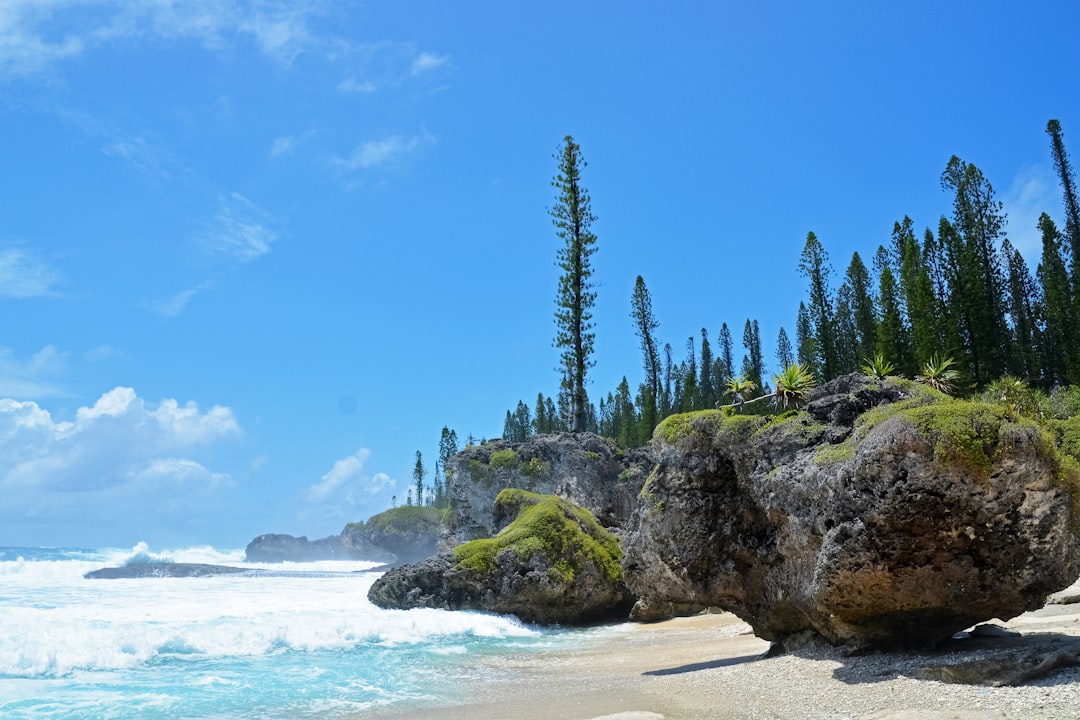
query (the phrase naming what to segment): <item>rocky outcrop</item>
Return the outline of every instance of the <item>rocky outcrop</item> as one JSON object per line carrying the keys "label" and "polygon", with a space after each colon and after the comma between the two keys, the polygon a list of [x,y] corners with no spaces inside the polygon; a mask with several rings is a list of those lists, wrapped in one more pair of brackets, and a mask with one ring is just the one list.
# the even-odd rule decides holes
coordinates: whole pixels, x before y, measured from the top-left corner
{"label": "rocky outcrop", "polygon": [[245,552],[245,562],[271,563],[284,562],[308,562],[328,560],[368,559],[376,561],[384,561],[377,557],[366,557],[355,553],[343,543],[341,536],[331,536],[310,542],[306,536],[295,537],[287,534],[263,534],[253,539],[247,546]]}
{"label": "rocky outcrop", "polygon": [[494,507],[497,522],[510,523],[492,538],[475,540],[457,547],[455,551],[387,572],[375,582],[369,592],[369,599],[380,607],[402,609],[422,607],[456,610],[468,609],[513,614],[525,622],[547,624],[581,624],[626,614],[632,601],[622,582],[621,551],[614,536],[602,527],[590,512],[556,497],[511,489],[500,492]]}
{"label": "rocky outcrop", "polygon": [[208,577],[251,572],[245,569],[228,566],[194,563],[148,562],[131,564],[123,566],[103,568],[85,573],[83,578],[90,579],[127,579],[150,578]]}
{"label": "rocky outcrop", "polygon": [[651,452],[657,464],[641,493],[637,523],[628,542],[624,580],[639,599],[632,614],[642,620],[663,618],[711,605],[730,610],[750,624],[757,635],[789,648],[810,639],[861,647],[921,646],[932,644],[976,623],[993,618],[1007,619],[1041,606],[1049,594],[1068,586],[1080,573],[1073,495],[1078,480],[1075,460],[1062,458],[1046,431],[1000,407],[954,400],[907,381],[876,381],[855,374],[831,382],[814,392],[807,410],[767,418],[712,411],[670,417],[656,429]]}
{"label": "rocky outcrop", "polygon": [[363,523],[349,523],[341,534],[342,543],[349,552],[359,557],[397,564],[416,562],[435,554],[444,510],[430,506],[408,505],[391,509],[373,516]]}
{"label": "rocky outcrop", "polygon": [[637,506],[637,496],[651,465],[643,450],[621,450],[611,441],[589,433],[534,435],[521,443],[494,441],[466,448],[448,462],[447,491],[452,500],[439,545],[440,550],[447,551],[462,543],[478,538],[492,537],[498,529],[492,510],[497,495],[505,488],[519,488],[542,494],[559,496],[590,511],[602,525],[618,534],[628,527]]}

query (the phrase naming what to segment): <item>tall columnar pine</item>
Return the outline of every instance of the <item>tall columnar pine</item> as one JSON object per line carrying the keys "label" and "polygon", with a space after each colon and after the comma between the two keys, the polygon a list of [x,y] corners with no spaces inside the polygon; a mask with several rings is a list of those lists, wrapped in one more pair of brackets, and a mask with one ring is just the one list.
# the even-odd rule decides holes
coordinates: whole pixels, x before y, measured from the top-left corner
{"label": "tall columnar pine", "polygon": [[1062,189],[1066,221],[1064,243],[1067,257],[1071,263],[1073,294],[1080,297],[1080,198],[1078,198],[1074,174],[1063,141],[1063,135],[1060,123],[1057,119],[1050,119],[1047,126],[1047,132],[1051,139],[1052,156]]}
{"label": "tall columnar pine", "polygon": [[785,368],[795,363],[795,356],[792,346],[785,329],[781,327],[778,334],[776,346],[776,357],[779,367]]}
{"label": "tall columnar pine", "polygon": [[1008,347],[1002,347],[1002,339],[1008,337],[1004,309],[1005,285],[1002,260],[999,248],[1006,220],[1001,203],[995,199],[993,188],[977,167],[953,156],[942,174],[941,180],[943,188],[954,193],[952,227],[953,235],[944,243],[955,267],[954,275],[960,282],[954,287],[950,279],[951,297],[961,293],[959,305],[966,308],[966,348],[972,380],[979,386],[1002,375],[1007,369]]}
{"label": "tall columnar pine", "polygon": [[929,268],[924,260],[923,251],[915,235],[911,218],[905,216],[902,221],[894,224],[892,255],[898,270],[897,276],[900,292],[900,299],[907,317],[910,330],[911,352],[916,368],[930,359],[933,353],[938,351],[942,341],[938,328],[938,315]]}
{"label": "tall columnar pine", "polygon": [[742,370],[742,376],[754,383],[755,387],[764,390],[763,379],[764,370],[762,348],[759,329],[757,320],[747,319],[744,326],[743,339],[743,345],[746,351],[743,359]]}
{"label": "tall columnar pine", "polygon": [[719,360],[723,367],[722,372],[719,377],[719,382],[716,387],[721,388],[728,378],[736,374],[737,370],[734,363],[734,355],[732,335],[726,322],[723,323],[719,332]]}
{"label": "tall columnar pine", "polygon": [[631,316],[634,322],[635,331],[640,341],[646,382],[646,394],[643,395],[642,424],[648,427],[649,435],[659,420],[658,416],[661,393],[661,374],[660,357],[655,335],[658,324],[653,314],[650,294],[642,277],[638,274],[631,299]]}
{"label": "tall columnar pine", "polygon": [[571,136],[567,134],[562,148],[556,156],[559,162],[558,173],[551,184],[558,190],[555,204],[549,211],[563,245],[558,254],[558,265],[562,271],[558,286],[556,319],[557,331],[554,343],[560,350],[571,407],[570,431],[579,432],[586,430],[587,416],[586,374],[593,365],[592,357],[594,341],[592,310],[596,301],[590,258],[595,251],[596,236],[589,230],[596,217],[592,214],[590,196],[581,183],[581,171],[587,166],[580,149]]}
{"label": "tall columnar pine", "polygon": [[713,381],[714,362],[706,328],[701,328],[701,335],[702,339],[701,346],[698,388],[699,398],[696,406],[701,409],[712,408],[716,401],[716,393]]}
{"label": "tall columnar pine", "polygon": [[666,417],[674,411],[675,396],[673,392],[674,368],[671,343],[665,343],[663,350],[663,389],[660,402],[660,413],[661,417]]}
{"label": "tall columnar pine", "polygon": [[680,400],[680,412],[688,412],[698,409],[697,402],[699,396],[698,387],[696,349],[694,336],[690,336],[687,340],[686,349],[687,355],[686,359],[681,365],[681,373],[682,381],[681,386],[682,392]]}
{"label": "tall columnar pine", "polygon": [[878,321],[875,353],[881,354],[904,374],[914,374],[915,366],[910,352],[909,331],[904,319],[896,281],[891,266],[888,253],[883,246],[879,246],[874,263],[879,276],[879,284],[877,296],[878,304]]}
{"label": "tall columnar pine", "polygon": [[810,319],[809,311],[804,302],[800,301],[796,324],[796,344],[797,362],[814,374],[820,376],[821,372],[817,362],[818,354],[816,337],[814,335],[812,323]]}
{"label": "tall columnar pine", "polygon": [[[862,358],[871,355],[876,345],[876,320],[874,308],[874,292],[869,273],[859,254],[855,252],[845,274],[845,285],[849,290],[849,303],[851,307],[854,324],[856,347],[856,367]],[[792,363],[786,363],[781,367],[786,367]]]}
{"label": "tall columnar pine", "polygon": [[809,232],[799,263],[800,272],[807,278],[809,285],[809,300],[808,311],[814,337],[816,338],[817,365],[823,380],[829,380],[839,375],[837,353],[833,323],[833,298],[829,283],[830,270],[826,251],[813,232]]}
{"label": "tall columnar pine", "polygon": [[424,505],[424,487],[423,482],[426,475],[426,470],[423,464],[421,452],[418,450],[415,454],[416,460],[412,475],[415,488],[416,505]]}
{"label": "tall columnar pine", "polygon": [[1038,347],[1040,340],[1038,309],[1042,303],[1038,289],[1020,252],[1006,239],[1002,244],[1002,251],[1006,261],[1006,278],[1007,300],[1006,304],[1011,332],[1011,351],[1009,359],[1010,373],[1029,379],[1033,382],[1043,383]]}
{"label": "tall columnar pine", "polygon": [[838,374],[843,374],[853,371],[858,365],[858,341],[854,315],[854,301],[853,292],[845,280],[837,291],[833,318],[834,338],[836,345],[836,370]]}
{"label": "tall columnar pine", "polygon": [[1076,372],[1077,364],[1077,338],[1073,328],[1070,284],[1065,260],[1062,251],[1062,237],[1054,222],[1047,213],[1042,213],[1039,220],[1042,243],[1041,261],[1037,269],[1037,276],[1043,292],[1041,316],[1044,322],[1041,347],[1041,363],[1045,373],[1045,380],[1050,386],[1080,382]]}

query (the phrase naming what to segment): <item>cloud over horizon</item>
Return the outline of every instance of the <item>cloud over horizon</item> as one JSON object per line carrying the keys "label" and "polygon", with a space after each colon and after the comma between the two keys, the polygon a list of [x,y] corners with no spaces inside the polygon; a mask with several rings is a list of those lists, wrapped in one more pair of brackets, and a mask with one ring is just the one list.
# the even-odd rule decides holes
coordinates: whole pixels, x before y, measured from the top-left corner
{"label": "cloud over horizon", "polygon": [[0,453],[7,461],[0,469],[0,490],[6,499],[0,517],[6,526],[27,521],[100,524],[135,513],[154,518],[161,507],[183,507],[228,481],[228,473],[211,470],[205,464],[213,446],[242,435],[241,427],[229,407],[215,406],[203,412],[193,401],[181,404],[174,399],[165,399],[155,405],[142,400],[131,387],[117,387],[101,395],[92,405],[77,408],[72,420],[57,420],[37,402],[0,398]]}

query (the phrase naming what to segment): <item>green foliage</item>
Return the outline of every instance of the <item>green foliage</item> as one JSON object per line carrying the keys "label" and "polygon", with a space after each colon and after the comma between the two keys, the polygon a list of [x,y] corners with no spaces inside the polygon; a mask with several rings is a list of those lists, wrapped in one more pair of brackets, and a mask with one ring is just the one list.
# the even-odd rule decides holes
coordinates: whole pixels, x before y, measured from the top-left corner
{"label": "green foliage", "polygon": [[593,364],[592,356],[595,336],[593,332],[592,311],[596,299],[590,258],[595,252],[596,237],[589,228],[596,218],[591,211],[590,196],[581,183],[581,172],[587,164],[582,156],[580,148],[568,134],[557,157],[559,161],[558,173],[552,184],[558,191],[555,205],[550,210],[552,221],[565,245],[558,251],[558,264],[563,272],[558,282],[556,321],[558,330],[553,344],[561,350],[564,379],[572,400],[572,432],[585,431],[586,407],[585,379],[587,371]]}
{"label": "green foliage", "polygon": [[622,551],[615,537],[601,526],[592,513],[561,498],[510,488],[499,493],[495,504],[518,510],[516,518],[494,538],[474,540],[458,546],[454,552],[456,566],[488,575],[495,570],[497,554],[508,550],[515,552],[520,559],[526,560],[536,553],[542,553],[563,580],[570,581],[588,563],[594,563],[609,582],[618,582],[622,577]]}
{"label": "green foliage", "polygon": [[661,439],[668,444],[673,445],[688,441],[710,443],[716,440],[722,442],[726,439],[732,442],[745,442],[753,432],[762,426],[767,420],[758,416],[729,415],[721,410],[704,410],[669,416],[655,429],[654,438]]}
{"label": "green foliage", "polygon": [[828,465],[847,461],[853,458],[855,454],[855,443],[849,438],[841,443],[833,445],[825,445],[818,450],[814,457],[814,462],[819,465]]}
{"label": "green foliage", "polygon": [[551,470],[551,462],[534,457],[520,464],[520,471],[526,476],[533,478],[549,474]]}
{"label": "green foliage", "polygon": [[409,535],[424,534],[437,535],[445,510],[429,506],[410,505],[393,508],[373,516],[365,523],[360,524],[369,531],[377,530],[385,533],[404,536]]}
{"label": "green foliage", "polygon": [[492,469],[488,464],[483,462],[477,458],[470,458],[468,465],[470,476],[473,482],[482,482],[485,484],[489,484],[491,480]]}
{"label": "green foliage", "polygon": [[953,367],[955,361],[952,357],[939,358],[936,354],[924,366],[922,372],[916,377],[917,381],[934,389],[946,394],[952,394],[955,384],[959,379],[959,374]]}
{"label": "green foliage", "polygon": [[805,403],[808,393],[817,384],[814,376],[808,369],[801,366],[796,362],[784,368],[779,374],[773,376],[774,387],[774,396],[779,405],[786,410],[790,406],[796,408]]}
{"label": "green foliage", "polygon": [[519,466],[519,455],[514,449],[503,449],[497,450],[491,453],[488,465],[492,468],[497,470],[506,469],[513,469]]}
{"label": "green foliage", "polygon": [[885,358],[881,352],[876,352],[873,358],[864,358],[861,368],[862,373],[870,377],[882,380],[892,375],[895,371],[895,366]]}

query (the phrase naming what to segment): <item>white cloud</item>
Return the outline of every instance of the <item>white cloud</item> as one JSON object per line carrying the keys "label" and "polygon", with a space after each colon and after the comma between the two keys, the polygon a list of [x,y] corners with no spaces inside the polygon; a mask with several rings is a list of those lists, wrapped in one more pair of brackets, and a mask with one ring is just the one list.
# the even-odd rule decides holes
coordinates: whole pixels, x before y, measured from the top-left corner
{"label": "white cloud", "polygon": [[80,522],[99,513],[111,515],[125,511],[153,515],[156,506],[146,498],[178,503],[175,493],[214,489],[228,480],[228,474],[212,471],[195,455],[208,452],[212,446],[241,435],[240,425],[229,408],[216,406],[203,413],[193,402],[183,405],[169,398],[153,406],[139,397],[132,388],[118,387],[102,395],[93,405],[80,407],[69,421],[58,421],[35,401],[0,400],[0,485],[5,501],[0,509],[0,522],[34,517],[62,521],[74,512]]}
{"label": "white cloud", "polygon": [[370,450],[362,448],[354,454],[335,462],[329,472],[323,475],[320,481],[308,487],[305,496],[308,502],[332,504],[339,508],[343,506],[350,507],[355,506],[360,498],[377,494],[385,489],[394,487],[396,483],[390,476],[382,472],[369,474],[364,470],[370,457]]}
{"label": "white cloud", "polygon": [[449,56],[443,56],[427,52],[423,52],[413,60],[411,71],[411,75],[417,75],[432,70],[441,66],[449,60]]}
{"label": "white cloud", "polygon": [[210,252],[230,256],[242,262],[249,262],[270,252],[273,244],[278,238],[278,233],[266,226],[268,222],[264,211],[253,203],[237,193],[221,198],[217,215],[213,226],[202,239],[203,244]]}
{"label": "white cloud", "polygon": [[194,287],[183,290],[162,301],[148,303],[149,307],[155,312],[160,315],[167,318],[172,318],[177,316],[182,313],[191,300],[198,294],[207,290],[211,287],[211,283],[207,282]]}
{"label": "white cloud", "polygon": [[53,345],[47,345],[26,360],[17,358],[9,348],[0,348],[0,397],[27,398],[56,397],[64,394],[63,390],[55,384],[51,378],[65,370],[67,353],[60,351]]}
{"label": "white cloud", "polygon": [[282,156],[291,154],[296,146],[296,139],[292,136],[282,136],[274,139],[270,152],[270,158],[276,158]]}
{"label": "white cloud", "polygon": [[134,40],[145,40],[160,44],[180,39],[193,39],[212,51],[224,49],[233,41],[250,40],[265,55],[285,64],[291,63],[299,54],[322,44],[309,30],[308,21],[320,12],[319,1],[241,3],[234,0],[26,0],[5,0],[0,5],[0,74],[25,76],[47,71],[60,63],[96,49]]}
{"label": "white cloud", "polygon": [[337,87],[338,92],[345,93],[371,93],[376,91],[377,87],[373,81],[359,81],[354,78],[347,78],[340,83]]}
{"label": "white cloud", "polygon": [[60,280],[59,272],[47,263],[21,248],[0,248],[0,298],[4,297],[18,299],[46,296],[53,294],[53,288]]}
{"label": "white cloud", "polygon": [[435,143],[435,138],[429,134],[425,134],[408,137],[396,135],[380,140],[364,142],[354,150],[351,156],[346,159],[336,159],[335,164],[350,171],[365,169],[390,163],[416,152],[423,147]]}
{"label": "white cloud", "polygon": [[1044,211],[1054,216],[1054,211],[1062,206],[1056,178],[1048,166],[1035,166],[1020,173],[1013,181],[1009,189],[1002,199],[1004,209],[1007,214],[1007,235],[1011,243],[1022,254],[1033,273],[1041,258],[1042,246],[1041,234],[1037,227],[1039,217]]}

